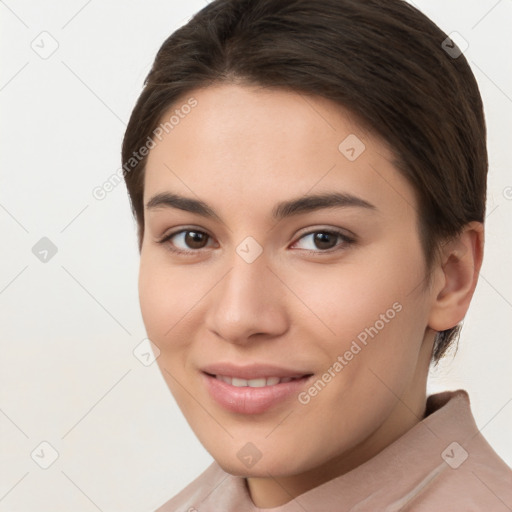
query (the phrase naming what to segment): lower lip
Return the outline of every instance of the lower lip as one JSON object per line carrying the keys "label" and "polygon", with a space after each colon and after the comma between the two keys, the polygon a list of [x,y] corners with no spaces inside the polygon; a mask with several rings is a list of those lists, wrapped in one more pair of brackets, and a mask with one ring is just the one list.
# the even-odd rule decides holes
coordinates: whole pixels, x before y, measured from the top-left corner
{"label": "lower lip", "polygon": [[202,374],[209,393],[214,400],[229,411],[245,414],[257,414],[262,413],[279,403],[293,396],[297,396],[312,376],[305,377],[287,382],[270,386],[258,387],[237,387],[220,380],[203,372]]}

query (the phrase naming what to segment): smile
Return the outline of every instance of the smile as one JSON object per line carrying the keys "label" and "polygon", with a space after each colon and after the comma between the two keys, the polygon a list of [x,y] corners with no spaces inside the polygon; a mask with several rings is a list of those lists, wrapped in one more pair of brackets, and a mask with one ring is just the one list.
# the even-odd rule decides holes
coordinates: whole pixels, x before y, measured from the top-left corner
{"label": "smile", "polygon": [[230,385],[237,387],[248,387],[259,388],[267,386],[273,386],[282,383],[286,383],[296,379],[300,379],[302,377],[270,377],[264,378],[246,379],[221,375],[215,375],[216,378]]}
{"label": "smile", "polygon": [[261,414],[287,402],[295,404],[295,399],[300,392],[304,390],[312,374],[294,377],[289,376],[283,377],[272,376],[247,379],[229,376],[210,374],[203,371],[201,374],[204,385],[211,399],[227,411],[246,415]]}

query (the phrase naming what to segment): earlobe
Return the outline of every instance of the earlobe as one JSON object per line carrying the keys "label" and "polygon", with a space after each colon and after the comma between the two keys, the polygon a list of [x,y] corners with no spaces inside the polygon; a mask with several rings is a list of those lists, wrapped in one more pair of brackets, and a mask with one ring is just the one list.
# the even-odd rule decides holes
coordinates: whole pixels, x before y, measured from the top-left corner
{"label": "earlobe", "polygon": [[457,325],[464,317],[468,309],[476,287],[483,258],[484,236],[484,228],[482,223],[474,221],[466,225],[462,233],[456,238],[443,245],[441,261],[436,269],[438,285],[437,289],[433,286],[433,301],[428,326],[437,331],[447,330]]}

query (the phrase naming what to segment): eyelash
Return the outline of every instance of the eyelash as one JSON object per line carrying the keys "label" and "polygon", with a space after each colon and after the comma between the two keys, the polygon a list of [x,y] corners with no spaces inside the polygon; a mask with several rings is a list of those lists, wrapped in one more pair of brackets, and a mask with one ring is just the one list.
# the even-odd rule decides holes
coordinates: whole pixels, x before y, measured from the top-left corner
{"label": "eyelash", "polygon": [[[344,233],[340,231],[331,229],[327,229],[323,230],[321,229],[308,232],[300,236],[298,240],[300,240],[304,237],[319,233],[326,233],[332,235],[337,235],[343,242],[343,243],[330,249],[322,250],[313,250],[301,249],[308,254],[316,255],[328,253],[329,254],[343,250],[357,241],[353,238],[348,236]],[[211,239],[210,235],[203,231],[191,228],[185,228],[171,233],[165,236],[156,242],[163,245],[167,244],[167,248],[167,249],[174,253],[185,255],[194,255],[200,252],[203,249],[189,250],[177,249],[173,246],[167,243],[176,235],[186,232],[192,232],[204,234]]]}

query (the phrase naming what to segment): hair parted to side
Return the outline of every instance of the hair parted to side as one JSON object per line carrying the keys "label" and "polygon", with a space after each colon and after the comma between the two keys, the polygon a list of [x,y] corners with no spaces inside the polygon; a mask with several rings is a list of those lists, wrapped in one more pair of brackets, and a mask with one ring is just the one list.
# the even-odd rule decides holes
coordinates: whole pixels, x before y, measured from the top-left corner
{"label": "hair parted to side", "polygon": [[[453,58],[441,46],[447,35],[422,13],[403,0],[218,0],[214,0],[193,16],[191,20],[168,37],[159,50],[128,123],[122,146],[123,170],[133,212],[138,224],[138,244],[141,249],[144,232],[143,186],[146,157],[136,159],[132,156],[146,145],[165,113],[180,100],[187,103],[186,95],[195,89],[222,83],[234,83],[292,90],[324,97],[338,103],[365,127],[387,143],[396,158],[394,164],[414,188],[418,203],[419,230],[427,267],[426,286],[430,284],[431,271],[443,241],[459,234],[466,223],[473,221],[484,222],[485,212],[487,168],[486,128],[482,102],[477,83],[464,55]],[[437,334],[432,354],[436,365],[460,332],[459,324]]]}

